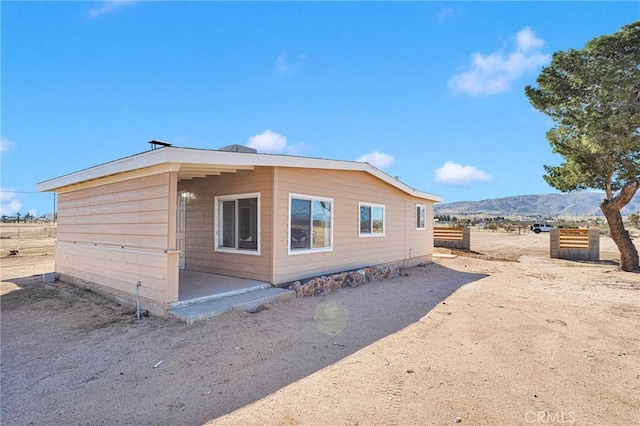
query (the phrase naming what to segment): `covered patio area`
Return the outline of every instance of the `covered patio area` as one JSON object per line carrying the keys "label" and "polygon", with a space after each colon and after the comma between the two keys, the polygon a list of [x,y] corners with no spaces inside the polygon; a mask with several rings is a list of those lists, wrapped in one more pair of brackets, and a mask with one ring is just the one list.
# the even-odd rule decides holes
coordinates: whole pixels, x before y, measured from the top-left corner
{"label": "covered patio area", "polygon": [[233,309],[249,312],[255,312],[262,306],[277,300],[295,297],[295,291],[272,287],[270,283],[261,281],[189,270],[179,270],[179,300],[169,304],[169,315],[176,317],[190,324],[194,322],[211,318]]}
{"label": "covered patio area", "polygon": [[179,270],[179,288],[178,303],[187,301],[192,302],[210,300],[230,296],[272,287],[270,283],[254,280],[190,270]]}

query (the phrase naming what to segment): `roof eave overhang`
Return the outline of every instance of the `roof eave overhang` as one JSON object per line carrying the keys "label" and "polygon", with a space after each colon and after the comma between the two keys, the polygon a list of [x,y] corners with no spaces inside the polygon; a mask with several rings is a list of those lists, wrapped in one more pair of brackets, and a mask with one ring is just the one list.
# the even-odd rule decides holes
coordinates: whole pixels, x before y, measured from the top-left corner
{"label": "roof eave overhang", "polygon": [[243,153],[185,148],[168,147],[141,153],[42,182],[36,185],[39,192],[64,192],[103,183],[129,179],[133,177],[171,171],[177,172],[180,180],[242,170],[250,170],[260,166],[342,170],[366,172],[412,196],[434,202],[442,202],[442,197],[416,190],[367,163],[292,156]]}

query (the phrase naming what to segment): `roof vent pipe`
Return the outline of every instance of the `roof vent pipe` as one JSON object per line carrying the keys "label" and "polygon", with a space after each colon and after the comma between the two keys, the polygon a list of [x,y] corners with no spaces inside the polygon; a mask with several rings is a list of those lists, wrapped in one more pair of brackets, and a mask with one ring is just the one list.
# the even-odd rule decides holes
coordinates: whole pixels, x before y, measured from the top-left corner
{"label": "roof vent pipe", "polygon": [[151,146],[151,149],[154,150],[160,148],[169,147],[173,145],[170,143],[165,142],[157,140],[152,140],[148,142]]}

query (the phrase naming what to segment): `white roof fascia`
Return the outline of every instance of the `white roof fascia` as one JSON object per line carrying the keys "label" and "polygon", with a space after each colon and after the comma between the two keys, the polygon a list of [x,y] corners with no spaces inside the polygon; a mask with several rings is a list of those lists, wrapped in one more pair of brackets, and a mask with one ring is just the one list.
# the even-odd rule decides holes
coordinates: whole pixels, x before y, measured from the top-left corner
{"label": "white roof fascia", "polygon": [[188,148],[166,147],[145,152],[96,166],[36,184],[39,192],[50,192],[62,187],[111,175],[122,173],[166,163],[239,166],[268,166],[342,170],[366,172],[412,196],[441,203],[442,197],[416,190],[367,163],[273,154],[245,153]]}
{"label": "white roof fascia", "polygon": [[37,188],[39,192],[45,192],[54,191],[58,188],[86,181],[98,179],[107,176],[144,168],[149,167],[163,163],[166,156],[163,149],[157,149],[134,155],[95,166],[45,181],[38,183]]}

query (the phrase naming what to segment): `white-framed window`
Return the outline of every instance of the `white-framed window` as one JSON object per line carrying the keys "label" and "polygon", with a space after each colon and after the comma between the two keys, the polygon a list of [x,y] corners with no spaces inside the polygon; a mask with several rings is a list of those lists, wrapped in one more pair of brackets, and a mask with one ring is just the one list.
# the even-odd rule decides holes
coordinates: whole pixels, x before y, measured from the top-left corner
{"label": "white-framed window", "polygon": [[418,204],[416,204],[416,229],[419,230],[425,230],[426,228],[426,205]]}
{"label": "white-framed window", "polygon": [[214,246],[215,251],[257,255],[260,255],[260,193],[249,193],[215,197],[215,218],[216,228]]}
{"label": "white-framed window", "polygon": [[386,225],[385,218],[385,206],[381,204],[376,204],[364,202],[359,202],[359,237],[383,237],[385,234]]}
{"label": "white-framed window", "polygon": [[333,246],[333,199],[297,194],[289,194],[289,254],[293,254],[323,251],[331,251]]}

